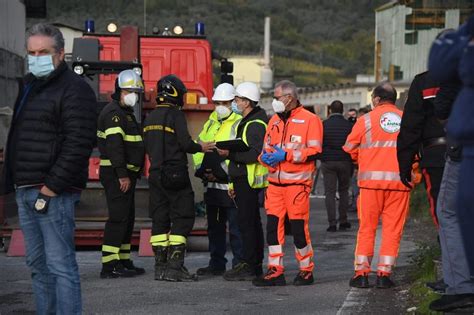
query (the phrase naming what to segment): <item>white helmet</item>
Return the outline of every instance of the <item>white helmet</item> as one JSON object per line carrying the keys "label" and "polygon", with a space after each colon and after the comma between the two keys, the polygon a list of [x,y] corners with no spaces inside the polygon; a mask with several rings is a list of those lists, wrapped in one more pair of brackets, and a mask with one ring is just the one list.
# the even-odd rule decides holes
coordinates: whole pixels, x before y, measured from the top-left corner
{"label": "white helmet", "polygon": [[260,99],[260,93],[259,89],[255,83],[251,82],[243,82],[238,85],[236,89],[236,93],[235,93],[237,97],[241,97],[249,99],[257,103]]}
{"label": "white helmet", "polygon": [[215,90],[212,99],[214,101],[230,101],[234,99],[235,95],[235,90],[233,86],[231,84],[227,83],[223,83],[219,85],[218,85]]}
{"label": "white helmet", "polygon": [[143,83],[141,78],[135,71],[131,70],[125,70],[121,72],[120,72],[118,76],[118,85],[120,89],[143,91],[144,89]]}

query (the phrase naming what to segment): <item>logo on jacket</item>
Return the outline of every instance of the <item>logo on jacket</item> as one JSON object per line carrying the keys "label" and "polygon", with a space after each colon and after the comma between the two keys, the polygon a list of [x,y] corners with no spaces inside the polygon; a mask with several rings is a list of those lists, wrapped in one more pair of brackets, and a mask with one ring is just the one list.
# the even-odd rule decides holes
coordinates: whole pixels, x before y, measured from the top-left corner
{"label": "logo on jacket", "polygon": [[401,120],[401,116],[396,113],[392,112],[388,112],[384,114],[383,114],[380,119],[380,125],[383,130],[388,133],[395,133],[399,131],[400,130]]}
{"label": "logo on jacket", "polygon": [[112,117],[112,121],[116,123],[118,123],[120,120],[119,116],[115,115]]}

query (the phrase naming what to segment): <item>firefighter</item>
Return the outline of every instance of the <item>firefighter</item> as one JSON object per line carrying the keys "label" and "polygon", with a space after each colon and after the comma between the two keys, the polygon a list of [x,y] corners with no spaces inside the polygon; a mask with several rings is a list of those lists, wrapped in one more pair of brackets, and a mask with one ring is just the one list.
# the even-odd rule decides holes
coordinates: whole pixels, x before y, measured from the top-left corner
{"label": "firefighter", "polygon": [[[194,164],[196,169],[196,175],[202,179],[206,188],[204,198],[206,206],[210,257],[209,266],[197,269],[197,275],[221,275],[225,272],[227,260],[225,256],[226,252],[226,225],[229,221],[229,238],[233,256],[232,267],[236,266],[241,260],[242,243],[237,220],[237,209],[233,201],[228,194],[228,168],[229,160],[222,159],[216,152],[206,153],[197,153],[193,155]],[[235,139],[237,128],[242,116],[231,111],[231,104],[235,96],[234,87],[228,83],[221,83],[215,90],[212,100],[216,105],[215,109],[210,115],[198,137],[199,141],[219,141]]]}
{"label": "firefighter", "polygon": [[[375,88],[372,94],[373,111],[360,117],[355,124],[343,148],[359,166],[358,181],[360,192],[358,199],[358,207],[359,227],[355,252],[355,274],[350,281],[350,287],[365,288],[369,287],[368,275],[374,251],[375,236],[379,219],[382,219],[382,238],[378,262],[376,287],[381,288],[388,288],[394,285],[390,278],[397,255],[405,221],[408,211],[410,189],[400,181],[399,168],[397,160],[397,137],[399,133],[402,113],[395,105],[397,93],[394,87],[387,82],[383,82]],[[410,185],[414,184],[410,179]]]}
{"label": "firefighter", "polygon": [[215,148],[215,144],[211,142],[196,143],[191,139],[184,114],[181,110],[184,96],[187,90],[182,81],[176,76],[172,74],[162,77],[157,83],[157,106],[146,118],[144,125],[145,148],[150,160],[149,184],[150,188],[150,216],[152,220],[152,235],[150,240],[155,256],[155,280],[178,281],[197,281],[196,275],[190,274],[184,265],[187,238],[193,227],[195,218],[194,201],[194,194],[189,177],[186,153],[208,152]]}
{"label": "firefighter", "polygon": [[285,240],[285,216],[289,217],[291,229],[294,238],[295,256],[299,263],[299,272],[293,281],[294,285],[308,285],[313,283],[313,251],[309,231],[309,197],[313,182],[316,154],[322,151],[323,126],[319,117],[305,109],[299,102],[296,85],[292,82],[284,80],[275,85],[272,107],[276,114],[271,118],[266,132],[263,151],[260,160],[269,170],[269,186],[266,191],[265,206],[267,213],[267,242],[269,247],[268,268],[266,275],[254,280],[253,284],[257,286],[266,286],[285,285],[283,261],[283,247]]}
{"label": "firefighter", "polygon": [[104,187],[107,201],[109,217],[105,225],[102,252],[102,265],[101,278],[107,278],[128,277],[143,274],[146,270],[135,266],[130,258],[131,240],[135,218],[135,202],[134,198],[136,181],[143,166],[144,158],[144,146],[141,134],[141,129],[135,118],[133,108],[137,103],[140,94],[144,90],[141,77],[132,70],[124,70],[119,74],[115,84],[115,92],[112,96],[112,101],[101,111],[98,121],[98,146],[100,153],[100,181]]}
{"label": "firefighter", "polygon": [[399,135],[397,141],[397,154],[401,181],[411,189],[410,185],[412,165],[417,155],[421,156],[420,165],[422,172],[430,206],[430,212],[436,226],[438,226],[438,221],[436,213],[436,206],[445,162],[446,146],[445,130],[434,114],[434,104],[439,87],[438,83],[430,78],[429,72],[424,72],[415,76],[408,92],[408,98],[404,108],[404,112]]}
{"label": "firefighter", "polygon": [[256,84],[252,82],[243,82],[236,87],[236,95],[232,107],[233,112],[243,117],[238,126],[236,137],[241,139],[248,145],[249,150],[245,152],[230,152],[226,150],[218,150],[220,155],[230,160],[229,167],[229,176],[232,183],[229,190],[230,197],[235,199],[238,210],[238,222],[243,244],[242,261],[232,269],[223,274],[224,279],[231,281],[239,281],[252,280],[257,276],[262,274],[262,265],[264,254],[264,239],[261,221],[259,195],[268,184],[267,177],[267,169],[258,163],[258,157],[262,149],[264,137],[268,119],[264,110],[257,105],[260,99],[260,92]]}

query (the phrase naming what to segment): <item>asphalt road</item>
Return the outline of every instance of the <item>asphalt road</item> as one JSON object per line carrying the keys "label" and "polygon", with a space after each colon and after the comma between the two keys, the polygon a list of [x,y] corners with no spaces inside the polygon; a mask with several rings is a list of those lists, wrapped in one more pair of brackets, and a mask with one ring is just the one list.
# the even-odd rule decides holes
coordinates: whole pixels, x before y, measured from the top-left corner
{"label": "asphalt road", "polygon": [[[193,283],[172,283],[153,280],[153,269],[154,257],[137,257],[134,251],[135,264],[145,267],[147,271],[145,275],[129,279],[99,279],[101,253],[97,251],[78,251],[77,256],[81,274],[84,314],[192,314],[196,313],[215,314],[227,313],[233,314],[353,314],[361,312],[365,300],[366,290],[349,290],[348,281],[352,274],[357,218],[354,212],[348,213],[353,227],[350,231],[331,233],[326,232],[327,220],[323,199],[315,198],[311,200],[311,212],[310,227],[315,257],[315,285],[298,288],[290,284],[298,271],[291,236],[287,238],[284,261],[288,286],[272,288],[258,288],[247,282],[228,282],[219,277],[203,278]],[[34,307],[29,271],[23,257],[6,257],[5,253],[0,253],[0,314],[26,314],[33,313]],[[200,267],[206,266],[209,258],[208,252],[191,252],[187,254],[186,264],[189,270],[193,272]],[[414,244],[404,240],[398,265],[406,264],[405,257],[413,251]]]}

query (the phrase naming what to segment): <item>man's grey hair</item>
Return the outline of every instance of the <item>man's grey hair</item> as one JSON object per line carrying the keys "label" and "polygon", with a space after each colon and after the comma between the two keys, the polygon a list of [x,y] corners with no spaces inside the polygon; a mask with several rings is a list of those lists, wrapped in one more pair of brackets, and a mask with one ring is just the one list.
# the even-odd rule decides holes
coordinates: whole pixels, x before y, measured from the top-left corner
{"label": "man's grey hair", "polygon": [[58,52],[64,48],[64,39],[63,35],[60,30],[56,27],[50,24],[43,23],[39,23],[32,26],[27,30],[26,34],[26,38],[27,42],[31,36],[37,36],[37,35],[49,37],[53,39],[56,52]]}
{"label": "man's grey hair", "polygon": [[298,93],[296,85],[294,82],[287,80],[283,80],[278,82],[277,82],[274,89],[276,89],[280,87],[282,90],[283,94],[288,94],[292,95],[295,99],[298,99]]}

